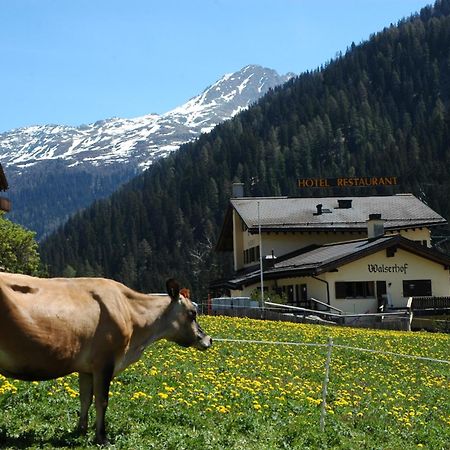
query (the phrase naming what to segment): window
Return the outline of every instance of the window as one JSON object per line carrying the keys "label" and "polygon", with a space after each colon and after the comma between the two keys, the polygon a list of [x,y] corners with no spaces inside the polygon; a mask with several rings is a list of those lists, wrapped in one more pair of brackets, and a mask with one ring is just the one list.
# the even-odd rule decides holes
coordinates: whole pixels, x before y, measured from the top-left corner
{"label": "window", "polygon": [[257,247],[252,247],[246,250],[244,250],[244,264],[248,264],[254,262],[259,261],[260,255],[260,250],[259,246],[255,246]]}
{"label": "window", "polygon": [[294,287],[293,285],[290,285],[286,286],[282,286],[282,291],[283,297],[287,298],[286,299],[287,304],[288,304],[292,305],[294,302]]}
{"label": "window", "polygon": [[354,281],[352,282],[336,282],[335,285],[336,299],[354,298],[374,298],[375,296],[374,281]]}
{"label": "window", "polygon": [[432,296],[432,291],[431,280],[403,280],[403,297],[418,296]]}

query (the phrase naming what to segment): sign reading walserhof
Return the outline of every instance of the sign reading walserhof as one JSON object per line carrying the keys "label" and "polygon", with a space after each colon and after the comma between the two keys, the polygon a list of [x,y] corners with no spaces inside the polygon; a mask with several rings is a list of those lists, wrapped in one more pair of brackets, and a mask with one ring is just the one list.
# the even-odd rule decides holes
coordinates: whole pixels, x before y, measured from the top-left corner
{"label": "sign reading walserhof", "polygon": [[342,187],[366,187],[389,186],[394,186],[398,184],[398,177],[394,176],[387,177],[351,177],[329,178],[310,178],[298,179],[298,188],[319,188]]}

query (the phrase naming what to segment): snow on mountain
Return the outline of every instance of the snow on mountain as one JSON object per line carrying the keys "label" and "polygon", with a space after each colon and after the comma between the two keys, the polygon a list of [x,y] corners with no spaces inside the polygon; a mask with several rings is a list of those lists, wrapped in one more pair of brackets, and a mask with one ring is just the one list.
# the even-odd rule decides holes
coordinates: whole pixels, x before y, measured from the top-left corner
{"label": "snow on mountain", "polygon": [[271,88],[288,80],[292,75],[280,76],[273,70],[251,65],[235,73],[225,75],[199,95],[173,110],[161,115],[151,114],[131,119],[112,118],[77,127],[54,125],[43,125],[16,129],[0,134],[0,162],[3,166],[10,186],[8,195],[14,207],[7,217],[34,231],[39,240],[48,235],[77,211],[89,206],[95,200],[109,196],[122,184],[149,166],[158,158],[166,156],[175,151],[184,143],[196,138],[202,133],[210,131],[215,125],[234,116],[257,100]]}
{"label": "snow on mountain", "polygon": [[141,170],[147,168],[155,159],[165,156],[178,149],[180,145],[197,137],[200,133],[209,132],[219,123],[230,118],[250,105],[272,88],[288,80],[293,74],[281,76],[273,70],[250,64],[237,72],[225,75],[199,95],[173,110],[161,115],[151,114],[131,119],[114,118],[76,127],[53,125],[45,125],[16,129],[0,134],[0,161],[8,170],[17,173],[25,173],[33,167],[45,162],[54,161],[62,162],[66,167],[92,169],[126,163],[134,165]]}

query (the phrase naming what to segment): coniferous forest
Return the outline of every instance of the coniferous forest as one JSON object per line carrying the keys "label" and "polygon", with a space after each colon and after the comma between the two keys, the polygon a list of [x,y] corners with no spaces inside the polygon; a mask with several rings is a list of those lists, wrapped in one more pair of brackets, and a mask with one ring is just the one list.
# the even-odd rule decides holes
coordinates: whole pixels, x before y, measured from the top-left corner
{"label": "coniferous forest", "polygon": [[[360,45],[351,44],[347,51],[316,70],[305,73],[272,91],[253,106],[194,142],[185,145],[173,156],[160,161],[108,198],[97,202],[71,219],[41,244],[41,253],[51,275],[89,275],[113,278],[142,291],[161,291],[167,277],[174,276],[194,291],[194,297],[204,297],[209,282],[231,271],[230,258],[213,251],[231,193],[232,182],[244,182],[246,196],[304,196],[389,194],[397,192],[412,192],[447,219],[450,213],[450,0],[438,0],[435,5],[376,34]],[[350,191],[298,190],[296,181],[301,177],[396,176],[401,180],[398,187],[376,191],[366,188],[356,188]]]}

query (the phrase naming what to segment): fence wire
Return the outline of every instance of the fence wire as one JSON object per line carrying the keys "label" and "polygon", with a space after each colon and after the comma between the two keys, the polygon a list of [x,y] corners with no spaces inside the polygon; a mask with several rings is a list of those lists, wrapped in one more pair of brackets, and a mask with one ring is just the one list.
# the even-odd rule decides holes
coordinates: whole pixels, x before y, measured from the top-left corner
{"label": "fence wire", "polygon": [[436,363],[450,364],[450,361],[441,359],[405,354],[387,351],[355,347],[339,344],[335,344],[331,338],[329,338],[328,343],[316,343],[280,341],[254,340],[237,339],[217,338],[212,338],[215,342],[251,344],[272,345],[285,345],[311,347],[327,347],[328,349],[325,367],[325,373],[323,382],[321,408],[320,419],[320,428],[323,433],[325,427],[326,407],[327,400],[326,402],[329,378],[329,372],[331,360],[332,347],[341,349],[393,356],[418,360]]}
{"label": "fence wire", "polygon": [[[339,344],[332,343],[331,346],[337,348],[341,348],[341,349],[358,351],[370,353],[381,354],[412,359],[446,364],[450,364],[450,360],[439,359],[421,356],[405,354],[387,351],[355,347]],[[329,347],[330,344],[326,343],[312,343],[300,342],[256,340],[233,339],[221,338],[213,338],[213,342],[221,342],[240,343],[253,344],[276,345],[306,346],[313,347]]]}

